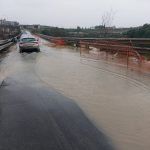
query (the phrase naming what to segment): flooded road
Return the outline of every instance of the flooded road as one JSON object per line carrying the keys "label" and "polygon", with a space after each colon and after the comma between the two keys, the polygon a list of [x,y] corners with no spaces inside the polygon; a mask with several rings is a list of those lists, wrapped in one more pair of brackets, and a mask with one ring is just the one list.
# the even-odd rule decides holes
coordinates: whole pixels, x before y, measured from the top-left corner
{"label": "flooded road", "polygon": [[[20,132],[13,132],[12,139],[17,134],[17,140],[25,134],[26,138],[18,141],[25,144],[29,142],[28,146],[32,148],[32,142],[36,145],[33,149],[41,148],[45,149],[51,145],[59,145],[51,148],[55,149],[59,149],[62,143],[65,143],[63,149],[84,149],[86,150],[111,149],[109,143],[113,143],[114,147],[119,150],[146,150],[150,149],[150,96],[150,78],[146,75],[114,66],[105,61],[96,61],[89,59],[81,58],[78,50],[76,49],[50,47],[49,43],[41,39],[41,52],[28,54],[27,53],[19,54],[17,46],[11,47],[9,52],[1,58],[0,69],[0,80],[4,81],[0,89],[1,117],[3,117],[3,112],[9,118],[12,108],[7,106],[8,103],[10,105],[12,99],[22,100],[21,101],[22,110],[14,113],[13,118],[17,113],[17,121],[19,121],[20,113],[23,118],[25,120],[17,124],[13,123],[14,131],[17,131],[18,125],[20,128]],[[44,129],[41,132],[40,124],[42,127],[49,117],[49,113],[45,113],[41,110],[47,111],[50,108],[53,118],[57,118],[55,121],[55,126],[50,127],[54,129],[59,123],[60,127],[56,131],[56,135],[60,135],[58,140],[56,136],[53,143],[48,144],[48,140],[45,143],[47,147],[44,148],[39,144],[39,146],[35,141],[42,142],[41,134],[44,140],[45,138],[43,133],[47,132],[55,135],[55,133],[49,130],[48,125],[45,125]],[[27,129],[33,130],[32,135],[39,137],[31,142],[28,141],[29,136],[28,131],[22,131],[23,127],[19,126],[25,123],[25,121],[30,123],[30,119],[34,119],[33,128],[37,123],[39,126],[35,129],[40,132],[36,135],[34,128],[32,129],[27,123]],[[9,129],[11,132],[11,128],[5,129],[2,121],[0,122],[0,130],[5,133],[0,133],[0,138],[9,135]],[[5,137],[0,144],[0,146],[6,146],[7,143]],[[7,126],[12,121],[6,118],[4,122]],[[27,109],[31,114],[24,115]],[[44,117],[45,120],[40,121],[39,117]],[[72,142],[68,142],[68,139],[73,137]],[[44,98],[44,104],[39,97]],[[52,100],[48,101],[48,100],[46,100],[52,96]],[[18,145],[12,144],[14,148]],[[10,113],[6,113],[8,108]],[[99,131],[93,126],[95,125],[99,130]],[[52,138],[50,136],[46,134],[48,138]],[[9,140],[13,143],[10,136]],[[2,105],[6,108],[4,111]],[[108,139],[104,137],[103,132]],[[66,135],[70,132],[69,136]],[[62,122],[64,125],[61,126]],[[39,113],[39,111],[44,113]]]}

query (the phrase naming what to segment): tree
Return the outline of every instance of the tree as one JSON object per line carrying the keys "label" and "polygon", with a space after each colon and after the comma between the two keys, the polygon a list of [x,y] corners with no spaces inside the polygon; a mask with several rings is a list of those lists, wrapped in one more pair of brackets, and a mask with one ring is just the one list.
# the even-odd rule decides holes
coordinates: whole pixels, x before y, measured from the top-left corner
{"label": "tree", "polygon": [[114,13],[112,9],[110,12],[105,12],[102,16],[102,25],[104,37],[107,37],[107,34],[110,32],[113,20],[114,20]]}
{"label": "tree", "polygon": [[132,28],[128,31],[129,32],[124,33],[127,37],[132,38],[150,38],[150,24],[146,24],[140,27]]}
{"label": "tree", "polygon": [[77,32],[80,32],[81,31],[81,27],[77,26]]}

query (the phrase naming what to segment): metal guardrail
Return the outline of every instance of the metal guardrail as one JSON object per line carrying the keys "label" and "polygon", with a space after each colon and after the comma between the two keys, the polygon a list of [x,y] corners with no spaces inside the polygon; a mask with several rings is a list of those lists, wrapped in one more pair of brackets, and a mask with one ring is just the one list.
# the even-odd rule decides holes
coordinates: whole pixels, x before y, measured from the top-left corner
{"label": "metal guardrail", "polygon": [[[75,45],[78,47],[84,47],[88,49],[90,48],[88,47],[93,47],[97,48],[101,50],[112,52],[117,51],[115,52],[127,54],[130,53],[134,54],[140,58],[142,57],[148,58],[146,59],[150,60],[150,38],[87,38],[69,37],[54,37],[41,34],[37,34],[38,36],[58,45],[64,44],[65,45]],[[61,42],[58,42],[59,41]]]}
{"label": "metal guardrail", "polygon": [[142,48],[143,50],[143,47],[147,49],[148,50],[147,48],[150,48],[150,38],[86,38],[70,37],[55,37],[42,34],[36,34],[39,36],[47,40],[49,40],[62,39],[65,41],[67,41],[80,42],[80,41],[84,42],[97,43],[106,42],[110,43],[111,42],[115,42],[119,43],[123,45],[127,45],[131,46],[138,47],[138,49]]}
{"label": "metal guardrail", "polygon": [[11,41],[13,39],[9,39],[5,40],[0,40],[0,46],[5,44]]}
{"label": "metal guardrail", "polygon": [[0,52],[11,45],[13,43],[12,39],[9,39],[5,40],[0,40]]}
{"label": "metal guardrail", "polygon": [[13,42],[9,42],[11,43],[8,43],[2,46],[0,46],[0,51],[4,49],[9,47]]}
{"label": "metal guardrail", "polygon": [[0,52],[5,49],[7,48],[15,42],[16,42],[16,39],[20,38],[21,34],[17,34],[19,35],[15,36],[12,38],[4,40],[0,40]]}
{"label": "metal guardrail", "polygon": [[42,36],[48,39],[53,38],[58,39],[63,38],[61,39],[66,39],[81,40],[90,40],[88,41],[94,40],[95,41],[100,40],[101,41],[102,40],[107,41],[105,40],[112,41],[148,41],[149,43],[150,39],[150,38],[89,38],[75,37],[58,37],[50,36],[42,34],[38,34],[36,35]]}

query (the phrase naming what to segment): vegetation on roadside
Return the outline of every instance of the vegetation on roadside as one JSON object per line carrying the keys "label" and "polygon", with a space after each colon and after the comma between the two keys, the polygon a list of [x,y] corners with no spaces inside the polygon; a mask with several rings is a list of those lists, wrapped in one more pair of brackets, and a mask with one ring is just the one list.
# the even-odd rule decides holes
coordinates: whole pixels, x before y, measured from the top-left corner
{"label": "vegetation on roadside", "polygon": [[39,31],[41,34],[52,36],[58,37],[59,36],[67,36],[68,35],[67,31],[63,28],[53,27],[49,27],[51,28],[46,28]]}
{"label": "vegetation on roadside", "polygon": [[[61,28],[55,27],[41,26],[40,29],[39,29],[33,32],[38,32],[38,33],[50,36],[61,37],[75,37],[92,38],[99,38],[110,37],[119,38],[125,35],[121,34],[129,29],[128,28],[124,28],[108,27],[98,26],[87,28],[79,27],[79,26],[76,28]],[[106,31],[107,29],[107,33],[106,35]]]}
{"label": "vegetation on roadside", "polygon": [[40,28],[32,30],[34,31],[34,32],[50,36],[59,37],[75,37],[92,38],[150,38],[150,24],[144,24],[144,25],[139,27],[125,28],[116,28],[115,26],[111,27],[106,27],[105,25],[101,25],[88,28],[79,27],[79,26],[76,28],[63,28],[47,26],[40,26]]}
{"label": "vegetation on roadside", "polygon": [[123,34],[127,37],[130,38],[150,38],[150,24],[144,24],[143,26],[134,28],[130,28],[130,30]]}

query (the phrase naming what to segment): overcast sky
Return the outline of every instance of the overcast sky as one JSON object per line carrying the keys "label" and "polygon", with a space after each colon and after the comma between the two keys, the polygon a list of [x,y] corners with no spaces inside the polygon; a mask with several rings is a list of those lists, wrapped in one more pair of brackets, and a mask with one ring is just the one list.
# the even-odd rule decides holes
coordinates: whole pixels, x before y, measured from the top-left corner
{"label": "overcast sky", "polygon": [[65,27],[75,27],[79,26],[84,27],[89,27],[101,24],[101,20],[102,16],[105,12],[109,12],[113,9],[114,16],[114,20],[112,24],[119,27],[124,27],[137,26],[142,25],[146,23],[150,23],[150,0],[0,0],[0,18],[5,18],[8,20],[15,20],[22,24],[38,24],[54,26]]}

